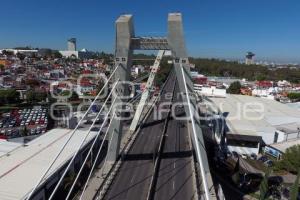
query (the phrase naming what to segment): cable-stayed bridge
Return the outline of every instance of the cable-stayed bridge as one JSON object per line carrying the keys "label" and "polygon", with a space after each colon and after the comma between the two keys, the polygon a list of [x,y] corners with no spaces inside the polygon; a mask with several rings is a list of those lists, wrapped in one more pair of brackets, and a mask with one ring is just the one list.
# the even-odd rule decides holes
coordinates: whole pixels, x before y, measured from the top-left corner
{"label": "cable-stayed bridge", "polygon": [[[170,13],[168,17],[168,35],[164,37],[139,37],[134,34],[133,15],[122,15],[116,21],[115,67],[106,81],[104,86],[93,100],[73,131],[68,135],[68,139],[64,142],[52,161],[25,199],[37,199],[38,189],[51,169],[75,134],[92,108],[96,105],[100,108],[82,140],[58,179],[53,185],[48,199],[131,199],[219,199],[211,177],[202,130],[200,126],[199,113],[190,73],[190,66],[184,40],[182,17],[180,13]],[[130,100],[130,94],[133,90],[129,81],[133,50],[159,50],[150,72],[145,89],[141,95]],[[154,80],[166,51],[170,52],[173,68],[158,95],[153,90]],[[91,142],[88,149],[82,158],[83,162],[80,166],[74,167],[79,154],[98,119],[105,112],[103,122]],[[63,196],[59,191],[61,187],[66,185],[65,181],[72,171],[73,175]],[[124,120],[133,101],[137,102],[137,106],[131,109],[133,116],[131,120]],[[108,94],[102,99],[104,88],[110,88]],[[124,129],[125,121],[129,123],[127,131]]]}

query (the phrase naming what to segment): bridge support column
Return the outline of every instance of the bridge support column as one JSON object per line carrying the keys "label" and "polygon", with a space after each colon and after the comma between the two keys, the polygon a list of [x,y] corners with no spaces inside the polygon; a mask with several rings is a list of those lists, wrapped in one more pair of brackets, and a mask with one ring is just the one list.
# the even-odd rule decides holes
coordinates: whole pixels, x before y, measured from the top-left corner
{"label": "bridge support column", "polygon": [[[118,109],[125,109],[125,102],[129,97],[129,85],[125,82],[130,81],[130,75],[132,62],[132,58],[131,39],[134,35],[133,19],[132,15],[122,15],[117,19],[116,24],[116,37],[115,60],[115,67],[119,68],[115,71],[114,81],[118,80],[121,82],[116,87],[116,91],[113,95],[112,99],[117,98],[114,107],[115,107],[114,112],[118,112]],[[122,123],[121,119],[122,115],[121,113],[117,113],[115,118],[111,119],[112,123],[109,130],[109,135],[108,139],[110,142],[106,159],[107,163],[114,163],[118,157],[120,148],[120,143],[122,135]]]}
{"label": "bridge support column", "polygon": [[[182,97],[184,105],[185,112],[187,116],[190,116],[190,118],[193,118],[199,114],[197,109],[192,80],[190,74],[190,67],[186,50],[184,39],[182,21],[182,17],[180,13],[171,13],[168,17],[168,43],[170,48],[172,52],[174,66],[178,84]],[[200,126],[199,119],[195,119],[195,127],[197,135],[197,138],[194,138],[192,133],[191,136],[194,148],[199,143],[201,157],[196,157],[199,164],[201,161],[205,172],[204,176],[206,180],[208,188],[210,189],[210,199],[216,199],[213,197],[216,197],[213,184],[207,159],[202,130]],[[186,86],[187,86],[189,98],[189,103],[186,95]],[[192,111],[191,114],[188,104],[191,104]],[[182,74],[182,67],[184,72]],[[190,130],[192,130],[192,126]]]}

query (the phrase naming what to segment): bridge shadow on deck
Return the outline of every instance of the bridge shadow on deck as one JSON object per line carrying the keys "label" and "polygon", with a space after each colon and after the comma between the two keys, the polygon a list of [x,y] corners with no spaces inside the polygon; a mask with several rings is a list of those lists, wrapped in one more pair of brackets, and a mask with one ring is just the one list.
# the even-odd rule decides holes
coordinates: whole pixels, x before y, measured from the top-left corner
{"label": "bridge shadow on deck", "polygon": [[[159,154],[147,153],[145,154],[128,154],[124,156],[123,160],[126,161],[144,160],[151,160],[155,159],[158,155]],[[192,157],[192,151],[188,150],[190,151],[173,152],[165,152],[161,154],[161,159],[181,158],[183,158]]]}
{"label": "bridge shadow on deck", "polygon": [[159,119],[161,120],[157,120],[150,122],[142,124],[141,127],[142,129],[147,127],[156,125],[164,122],[166,120],[164,119]]}

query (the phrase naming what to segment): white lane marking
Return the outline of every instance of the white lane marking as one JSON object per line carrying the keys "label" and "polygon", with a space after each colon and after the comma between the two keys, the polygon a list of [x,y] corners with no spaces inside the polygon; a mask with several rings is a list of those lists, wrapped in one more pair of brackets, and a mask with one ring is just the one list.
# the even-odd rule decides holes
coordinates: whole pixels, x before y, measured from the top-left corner
{"label": "white lane marking", "polygon": [[135,174],[134,174],[131,179],[130,183],[132,183],[135,177]]}
{"label": "white lane marking", "polygon": [[176,162],[174,162],[174,168],[176,168]]}
{"label": "white lane marking", "polygon": [[173,180],[173,191],[175,188],[175,182]]}

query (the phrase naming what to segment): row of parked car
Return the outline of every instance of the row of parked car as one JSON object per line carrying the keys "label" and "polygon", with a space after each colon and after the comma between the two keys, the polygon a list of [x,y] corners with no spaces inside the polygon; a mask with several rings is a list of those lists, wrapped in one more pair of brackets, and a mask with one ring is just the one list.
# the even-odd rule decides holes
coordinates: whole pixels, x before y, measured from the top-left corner
{"label": "row of parked car", "polygon": [[7,138],[18,137],[26,135],[32,135],[41,134],[45,132],[46,132],[47,127],[48,123],[48,110],[45,108],[35,108],[31,109],[13,110],[9,113],[7,113],[3,114],[3,118],[0,121],[0,137],[3,138]]}
{"label": "row of parked car", "polygon": [[262,162],[264,162],[262,163],[268,167],[272,167],[274,164],[275,163],[266,156],[262,156],[257,160]]}
{"label": "row of parked car", "polygon": [[0,123],[0,128],[10,128],[15,127],[32,125],[43,124],[47,124],[48,122],[47,109],[37,108],[38,109],[34,109],[14,110],[12,111],[8,114],[6,114]]}
{"label": "row of parked car", "polygon": [[[257,160],[261,162],[266,166],[268,167],[272,167],[274,164],[275,163],[266,156],[264,156],[264,155],[258,158],[257,159],[257,155],[253,153],[249,155],[247,154],[241,154],[241,156],[243,159],[247,159],[249,158],[253,160]],[[237,152],[233,151],[232,154],[234,157],[238,157],[240,155]]]}

